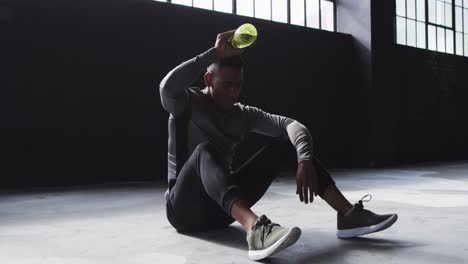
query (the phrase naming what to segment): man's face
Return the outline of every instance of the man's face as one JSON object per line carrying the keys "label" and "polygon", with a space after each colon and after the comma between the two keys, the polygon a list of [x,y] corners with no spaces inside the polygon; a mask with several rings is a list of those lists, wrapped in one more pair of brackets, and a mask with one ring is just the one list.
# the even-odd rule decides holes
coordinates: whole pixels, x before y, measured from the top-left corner
{"label": "man's face", "polygon": [[242,75],[242,70],[238,68],[226,66],[221,66],[223,67],[218,67],[215,73],[211,75],[210,81],[207,81],[207,85],[212,87],[210,91],[211,96],[215,103],[222,109],[226,111],[231,110],[233,106],[237,101],[239,97],[241,91]]}

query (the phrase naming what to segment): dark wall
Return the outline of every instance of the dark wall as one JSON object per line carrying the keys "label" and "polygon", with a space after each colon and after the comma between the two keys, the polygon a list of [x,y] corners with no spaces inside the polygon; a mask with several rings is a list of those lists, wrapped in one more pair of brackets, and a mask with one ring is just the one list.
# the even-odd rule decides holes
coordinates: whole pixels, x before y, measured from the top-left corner
{"label": "dark wall", "polygon": [[372,111],[376,121],[372,131],[372,142],[374,157],[373,164],[378,165],[384,165],[435,160],[468,159],[468,91],[468,77],[466,69],[468,69],[468,58],[404,46],[394,44],[394,19],[395,1],[372,1],[372,47],[374,92],[371,96],[376,103]]}
{"label": "dark wall", "polygon": [[352,34],[352,50],[351,55],[356,66],[353,73],[356,77],[356,82],[349,83],[346,88],[350,90],[350,98],[352,103],[349,109],[351,116],[352,125],[350,126],[351,142],[353,154],[350,158],[353,166],[365,167],[369,165],[370,155],[370,131],[372,126],[371,111],[372,103],[370,95],[373,91],[372,82],[372,52],[371,29],[371,0],[340,0],[336,2],[336,14],[337,32]]}
{"label": "dark wall", "polygon": [[[349,85],[358,82],[354,71],[351,36],[180,6],[148,1],[61,1],[1,1],[2,53],[1,64],[6,73],[2,78],[1,101],[1,186],[55,185],[98,182],[166,179],[167,116],[153,90],[168,71],[184,60],[191,58],[214,45],[216,34],[236,27],[245,22],[253,22],[259,30],[259,39],[246,55],[246,84],[243,103],[256,105],[268,111],[293,117],[308,126],[315,140],[316,153],[329,167],[348,166],[352,155],[349,110],[355,102],[351,102]],[[251,137],[252,141],[257,142],[258,137]]]}

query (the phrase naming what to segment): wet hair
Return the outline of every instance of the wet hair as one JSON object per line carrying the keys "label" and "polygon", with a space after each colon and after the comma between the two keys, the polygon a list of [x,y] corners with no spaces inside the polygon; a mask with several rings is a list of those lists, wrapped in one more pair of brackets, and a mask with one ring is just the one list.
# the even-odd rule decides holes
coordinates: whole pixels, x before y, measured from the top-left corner
{"label": "wet hair", "polygon": [[243,60],[241,56],[233,56],[231,57],[227,57],[219,59],[214,62],[210,65],[208,66],[207,71],[212,74],[215,74],[218,67],[228,67],[237,68],[242,70],[244,66],[244,64]]}

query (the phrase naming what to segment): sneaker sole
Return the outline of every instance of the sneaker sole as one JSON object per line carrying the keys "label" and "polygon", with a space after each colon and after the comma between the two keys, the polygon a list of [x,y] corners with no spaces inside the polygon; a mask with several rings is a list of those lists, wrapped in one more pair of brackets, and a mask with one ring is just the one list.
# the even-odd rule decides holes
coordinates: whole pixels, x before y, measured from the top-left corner
{"label": "sneaker sole", "polygon": [[343,230],[338,230],[337,233],[338,238],[350,238],[363,235],[380,231],[384,230],[388,228],[394,224],[397,221],[398,217],[395,213],[391,217],[384,221],[378,224],[370,226],[358,228]]}
{"label": "sneaker sole", "polygon": [[261,250],[249,250],[248,255],[248,257],[252,260],[258,260],[271,256],[288,247],[295,243],[299,238],[301,234],[301,230],[297,227],[293,227],[280,239],[268,248]]}

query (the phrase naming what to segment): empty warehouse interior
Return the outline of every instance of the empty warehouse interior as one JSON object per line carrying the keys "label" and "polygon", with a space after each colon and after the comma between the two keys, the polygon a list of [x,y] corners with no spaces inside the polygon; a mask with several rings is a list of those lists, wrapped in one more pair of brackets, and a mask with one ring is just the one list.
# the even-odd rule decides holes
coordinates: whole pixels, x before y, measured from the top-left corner
{"label": "empty warehouse interior", "polygon": [[[388,229],[350,239],[337,239],[337,213],[321,192],[310,205],[302,203],[297,193],[298,180],[303,174],[298,140],[275,148],[278,158],[255,169],[254,175],[275,168],[276,173],[269,188],[251,208],[258,216],[265,214],[274,222],[286,227],[298,226],[302,230],[297,242],[271,256],[256,261],[264,263],[358,263],[376,261],[387,263],[467,263],[468,245],[463,239],[468,233],[464,224],[468,206],[468,82],[468,2],[461,0],[187,0],[99,0],[85,1],[63,0],[1,0],[0,5],[2,87],[0,94],[2,117],[0,208],[0,259],[8,263],[255,263],[247,252],[252,251],[242,224],[236,221],[224,228],[202,232],[179,232],[170,221],[165,192],[171,187],[168,183],[170,137],[169,112],[162,102],[163,79],[181,63],[214,49],[218,34],[251,22],[259,32],[255,43],[243,52],[242,90],[237,102],[298,121],[310,132],[311,153],[329,173],[340,190],[353,206],[363,200],[365,208],[379,214],[398,214],[398,221]],[[247,133],[236,146],[232,166],[236,169],[269,151],[272,131],[263,133]],[[190,87],[206,88],[204,71],[191,80]],[[201,213],[187,222],[210,217]],[[187,213],[197,206],[186,203]],[[372,195],[371,201],[361,199],[368,194]],[[285,129],[283,135],[293,135]]]}

